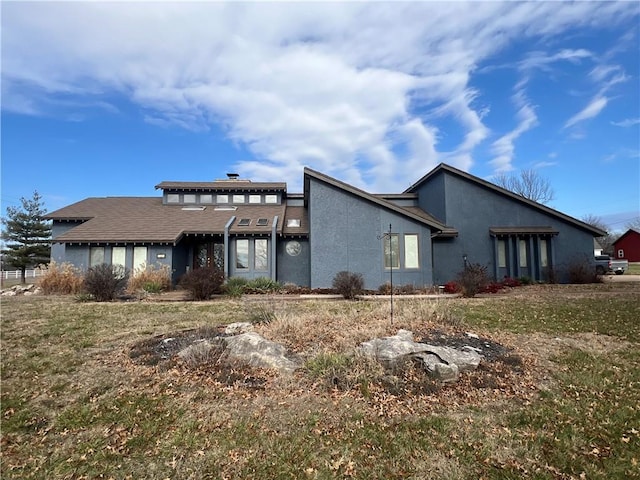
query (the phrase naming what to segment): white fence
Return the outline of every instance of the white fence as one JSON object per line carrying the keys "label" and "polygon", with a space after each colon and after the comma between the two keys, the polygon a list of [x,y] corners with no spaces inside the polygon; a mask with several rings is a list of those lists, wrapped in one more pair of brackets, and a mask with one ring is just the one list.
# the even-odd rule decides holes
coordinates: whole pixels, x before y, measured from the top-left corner
{"label": "white fence", "polygon": [[[21,280],[21,270],[14,270],[12,271],[2,271],[2,277],[1,275],[2,280],[9,280],[14,279]],[[44,271],[37,269],[27,269],[25,272],[25,278],[27,279],[31,278],[35,278],[43,275]]]}

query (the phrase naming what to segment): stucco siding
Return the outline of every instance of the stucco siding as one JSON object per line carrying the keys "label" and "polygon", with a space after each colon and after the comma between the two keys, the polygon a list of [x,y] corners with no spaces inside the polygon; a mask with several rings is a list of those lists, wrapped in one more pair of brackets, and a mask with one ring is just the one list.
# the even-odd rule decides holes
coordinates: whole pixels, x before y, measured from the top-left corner
{"label": "stucco siding", "polygon": [[[292,283],[299,286],[310,287],[310,248],[308,239],[283,239],[278,242],[277,249],[277,280],[283,283]],[[297,256],[292,256],[287,253],[286,249],[287,243],[293,241],[300,243],[300,252]]]}

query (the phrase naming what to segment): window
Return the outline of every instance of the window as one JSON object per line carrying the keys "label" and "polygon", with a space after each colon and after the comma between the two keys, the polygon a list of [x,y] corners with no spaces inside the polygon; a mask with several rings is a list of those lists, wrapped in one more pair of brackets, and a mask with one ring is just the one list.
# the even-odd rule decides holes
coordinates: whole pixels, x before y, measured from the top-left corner
{"label": "window", "polygon": [[249,269],[249,239],[237,239],[236,242],[236,269]]}
{"label": "window", "polygon": [[183,203],[190,203],[195,204],[196,202],[196,195],[194,194],[184,194],[183,197]]}
{"label": "window", "polygon": [[548,257],[548,240],[546,239],[540,239],[540,266],[544,268],[548,267],[549,266]]}
{"label": "window", "polygon": [[266,218],[259,218],[257,221],[257,226],[267,226],[268,224],[268,219]]}
{"label": "window", "polygon": [[141,271],[146,268],[147,260],[147,247],[141,246],[136,246],[133,250],[133,272]]}
{"label": "window", "polygon": [[278,203],[278,196],[273,194],[267,194],[269,195],[265,195],[265,203],[270,204],[274,204]]}
{"label": "window", "polygon": [[624,250],[622,249],[618,249],[617,254],[618,252],[618,258],[624,258]]}
{"label": "window", "polygon": [[399,238],[398,234],[391,234],[390,236],[386,236],[383,238],[384,260],[384,265],[386,269],[392,268],[396,269],[399,268]]}
{"label": "window", "polygon": [[104,256],[104,247],[90,247],[90,256],[89,267],[93,267],[105,263]]}
{"label": "window", "polygon": [[238,225],[241,226],[249,226],[251,222],[251,220],[246,218],[242,218],[244,219],[240,219]]}
{"label": "window", "polygon": [[120,265],[125,268],[126,262],[126,247],[112,247],[112,265]]}
{"label": "window", "polygon": [[292,218],[287,220],[287,227],[300,227],[301,223],[300,219],[294,219]]}
{"label": "window", "polygon": [[498,241],[498,267],[501,268],[506,268],[507,266],[506,244],[506,240],[502,239],[501,239],[499,240]]}
{"label": "window", "polygon": [[216,196],[216,203],[221,204],[225,204],[229,202],[229,200],[228,195],[225,195],[219,194],[217,195]]}
{"label": "window", "polygon": [[167,203],[179,203],[180,199],[178,194],[167,194],[166,198]]}
{"label": "window", "polygon": [[253,195],[249,195],[249,203],[252,204],[258,204],[262,202],[261,195],[255,194],[251,194]]}
{"label": "window", "polygon": [[404,237],[405,259],[405,268],[410,269],[415,269],[419,268],[419,261],[418,234],[406,234]]}
{"label": "window", "polygon": [[266,271],[268,268],[268,241],[265,239],[256,239],[254,246],[254,269],[258,271]]}
{"label": "window", "polygon": [[210,194],[201,194],[200,197],[200,203],[203,204],[212,204],[213,202],[213,196]]}
{"label": "window", "polygon": [[234,194],[232,197],[233,203],[245,203],[245,197],[244,195]]}
{"label": "window", "polygon": [[528,264],[527,261],[527,240],[523,239],[519,239],[519,266],[522,268],[526,268]]}

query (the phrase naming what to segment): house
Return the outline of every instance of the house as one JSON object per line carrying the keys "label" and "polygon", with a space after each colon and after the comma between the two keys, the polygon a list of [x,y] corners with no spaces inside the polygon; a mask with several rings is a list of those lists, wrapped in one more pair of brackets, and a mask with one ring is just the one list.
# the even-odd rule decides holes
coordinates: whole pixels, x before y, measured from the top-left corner
{"label": "house", "polygon": [[545,280],[552,271],[561,279],[564,271],[571,261],[593,262],[593,238],[605,234],[592,226],[445,164],[441,164],[403,192],[388,194],[372,194],[312,169],[304,168],[304,193],[288,193],[286,183],[248,181],[230,173],[227,179],[208,182],[162,182],[155,187],[162,192],[158,197],[122,197],[88,198],[47,215],[53,222],[52,261],[70,263],[82,269],[103,263],[120,264],[133,271],[151,264],[166,265],[172,270],[174,281],[191,269],[217,264],[228,277],[264,277],[314,288],[330,287],[334,276],[341,270],[362,273],[367,289],[376,289],[389,280],[392,271],[394,284],[421,286],[441,284],[453,279],[469,263],[481,263],[494,278],[526,276],[536,280]]}
{"label": "house", "polygon": [[640,233],[634,229],[630,229],[614,242],[613,247],[615,258],[622,259],[626,259],[630,262],[640,262]]}

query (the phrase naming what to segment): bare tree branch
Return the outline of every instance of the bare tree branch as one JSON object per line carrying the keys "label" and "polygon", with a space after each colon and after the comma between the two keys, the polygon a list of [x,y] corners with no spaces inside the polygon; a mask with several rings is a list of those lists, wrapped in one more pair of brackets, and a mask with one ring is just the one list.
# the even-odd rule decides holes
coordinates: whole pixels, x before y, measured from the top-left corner
{"label": "bare tree branch", "polygon": [[502,187],[526,198],[530,200],[544,204],[551,202],[555,197],[555,193],[548,180],[540,175],[536,170],[522,170],[519,175],[513,174],[509,175],[505,174],[500,174],[494,177],[494,183]]}

